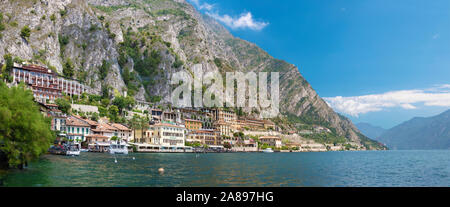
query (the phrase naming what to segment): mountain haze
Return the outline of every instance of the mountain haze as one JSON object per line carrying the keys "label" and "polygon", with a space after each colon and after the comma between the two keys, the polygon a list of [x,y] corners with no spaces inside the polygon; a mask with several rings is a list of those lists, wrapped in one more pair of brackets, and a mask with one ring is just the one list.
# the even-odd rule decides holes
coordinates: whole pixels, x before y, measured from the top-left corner
{"label": "mountain haze", "polygon": [[363,134],[372,139],[377,140],[377,138],[385,132],[388,130],[378,126],[374,126],[368,123],[357,123],[356,126]]}
{"label": "mountain haze", "polygon": [[414,118],[388,130],[379,137],[378,140],[393,149],[450,149],[450,110],[447,111],[436,116],[426,118],[418,117]]}
{"label": "mountain haze", "polygon": [[[172,73],[182,70],[190,71],[195,64],[202,64],[205,71],[217,71],[222,73],[230,71],[280,72],[280,107],[282,115],[273,120],[286,130],[297,130],[318,125],[329,128],[334,136],[341,137],[366,149],[383,149],[383,146],[360,133],[350,120],[334,112],[303,77],[294,65],[274,58],[253,43],[234,37],[229,31],[211,17],[201,14],[191,5],[183,0],[34,0],[0,1],[0,7],[3,17],[4,30],[0,32],[0,57],[8,53],[25,60],[45,65],[61,74],[66,74],[71,63],[74,71],[73,78],[79,79],[99,94],[107,91],[126,92],[139,100],[145,100],[157,104],[169,102],[171,87],[169,83]],[[26,25],[32,30],[29,38],[20,37],[21,29]],[[246,109],[249,114],[253,111]]]}

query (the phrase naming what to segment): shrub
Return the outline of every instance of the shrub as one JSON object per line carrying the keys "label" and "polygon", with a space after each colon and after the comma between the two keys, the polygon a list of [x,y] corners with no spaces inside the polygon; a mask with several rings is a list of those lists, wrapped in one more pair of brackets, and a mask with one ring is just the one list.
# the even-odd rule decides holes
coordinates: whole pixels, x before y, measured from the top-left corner
{"label": "shrub", "polygon": [[61,17],[65,16],[67,14],[67,10],[60,10],[60,13]]}
{"label": "shrub", "polygon": [[21,30],[21,33],[20,34],[22,38],[27,39],[29,38],[31,34],[31,30],[28,26],[24,26]]}
{"label": "shrub", "polygon": [[58,106],[58,109],[62,111],[64,113],[68,114],[70,112],[71,106],[70,102],[68,100],[61,98],[59,98],[55,100],[55,102]]}
{"label": "shrub", "polygon": [[103,60],[102,64],[99,68],[99,72],[100,80],[104,80],[106,78],[111,67],[111,63],[105,60]]}
{"label": "shrub", "polygon": [[69,38],[70,37],[66,36],[59,34],[58,36],[59,42],[61,46],[66,46],[69,42]]}
{"label": "shrub", "polygon": [[70,58],[69,57],[63,65],[63,73],[65,77],[67,77],[72,78],[74,74],[74,66]]}

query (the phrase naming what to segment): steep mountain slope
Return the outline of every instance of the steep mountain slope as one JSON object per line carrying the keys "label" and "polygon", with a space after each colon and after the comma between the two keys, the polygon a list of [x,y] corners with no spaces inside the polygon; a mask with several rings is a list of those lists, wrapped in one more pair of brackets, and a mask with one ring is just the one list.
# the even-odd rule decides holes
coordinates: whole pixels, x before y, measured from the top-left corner
{"label": "steep mountain slope", "polygon": [[433,117],[425,118],[414,118],[399,125],[389,130],[381,135],[378,140],[387,144],[387,146],[393,149],[450,149],[450,110]]}
{"label": "steep mountain slope", "polygon": [[372,139],[377,140],[377,138],[385,132],[388,130],[378,126],[374,126],[368,123],[357,123],[356,126],[363,134]]}
{"label": "steep mountain slope", "polygon": [[[119,92],[126,91],[137,99],[156,103],[169,102],[171,87],[168,83],[173,73],[182,70],[190,71],[194,64],[202,64],[205,70],[222,72],[231,71],[267,71],[280,71],[280,108],[283,115],[279,117],[278,122],[288,129],[319,125],[329,128],[334,136],[347,138],[351,142],[356,143],[369,149],[382,148],[379,144],[367,138],[346,118],[335,113],[317,94],[302,76],[297,67],[284,61],[275,59],[254,44],[232,36],[224,27],[208,16],[203,15],[196,11],[194,7],[183,0],[57,0],[53,1],[45,0],[36,1],[16,0],[14,1],[1,1],[0,7],[5,16],[4,20],[6,28],[2,33],[0,49],[0,56],[9,53],[24,59],[47,65],[62,74],[71,75],[69,68],[73,68],[73,78],[79,79],[92,87],[98,93],[115,89]],[[26,24],[31,30],[31,36],[27,39],[20,36],[20,31]]]}
{"label": "steep mountain slope", "polygon": [[[38,62],[47,66],[63,74],[63,65],[67,64],[70,68],[74,68],[77,72],[71,77],[80,79],[100,93],[99,83],[104,81],[121,92],[124,84],[120,76],[119,66],[117,63],[117,53],[114,41],[109,38],[109,34],[102,27],[101,23],[85,1],[34,1],[18,0],[16,1],[4,1],[0,2],[0,6],[3,17],[3,23],[6,27],[1,33],[0,55],[2,58],[5,53],[10,53],[15,56],[24,60]],[[106,77],[100,77],[99,69],[104,60],[112,63]],[[24,38],[20,36],[22,29],[26,26],[31,29],[31,34],[29,38]]]}

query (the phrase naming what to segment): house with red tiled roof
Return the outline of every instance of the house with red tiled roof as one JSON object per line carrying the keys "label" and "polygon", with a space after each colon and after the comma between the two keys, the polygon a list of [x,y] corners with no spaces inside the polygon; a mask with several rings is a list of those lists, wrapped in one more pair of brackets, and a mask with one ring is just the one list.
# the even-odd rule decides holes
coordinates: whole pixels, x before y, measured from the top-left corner
{"label": "house with red tiled roof", "polygon": [[94,129],[92,129],[93,134],[96,134],[108,137],[108,142],[111,137],[115,136],[115,130],[117,129],[105,123],[99,123],[99,125]]}
{"label": "house with red tiled roof", "polygon": [[90,125],[86,122],[73,116],[70,116],[66,118],[65,125],[67,136],[69,140],[73,140],[78,142],[82,142],[86,141],[86,136],[90,134]]}
{"label": "house with red tiled roof", "polygon": [[133,139],[133,134],[131,129],[130,129],[126,126],[122,124],[116,123],[115,123],[108,124],[112,127],[115,128],[115,136],[116,136],[123,140],[128,142],[129,141]]}

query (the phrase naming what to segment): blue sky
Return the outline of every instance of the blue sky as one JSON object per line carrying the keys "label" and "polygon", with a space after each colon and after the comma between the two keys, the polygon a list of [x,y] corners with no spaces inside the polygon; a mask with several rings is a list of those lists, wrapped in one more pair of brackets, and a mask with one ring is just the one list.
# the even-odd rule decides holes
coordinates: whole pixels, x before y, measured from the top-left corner
{"label": "blue sky", "polygon": [[301,73],[318,93],[322,97],[337,111],[352,119],[356,123],[361,121],[388,128],[417,116],[430,116],[438,114],[450,108],[450,0],[394,0],[346,0],[338,1],[292,0],[277,1],[261,0],[221,0],[188,0],[200,11],[213,17],[223,24],[236,36],[255,43],[276,58],[282,59],[298,66]]}

